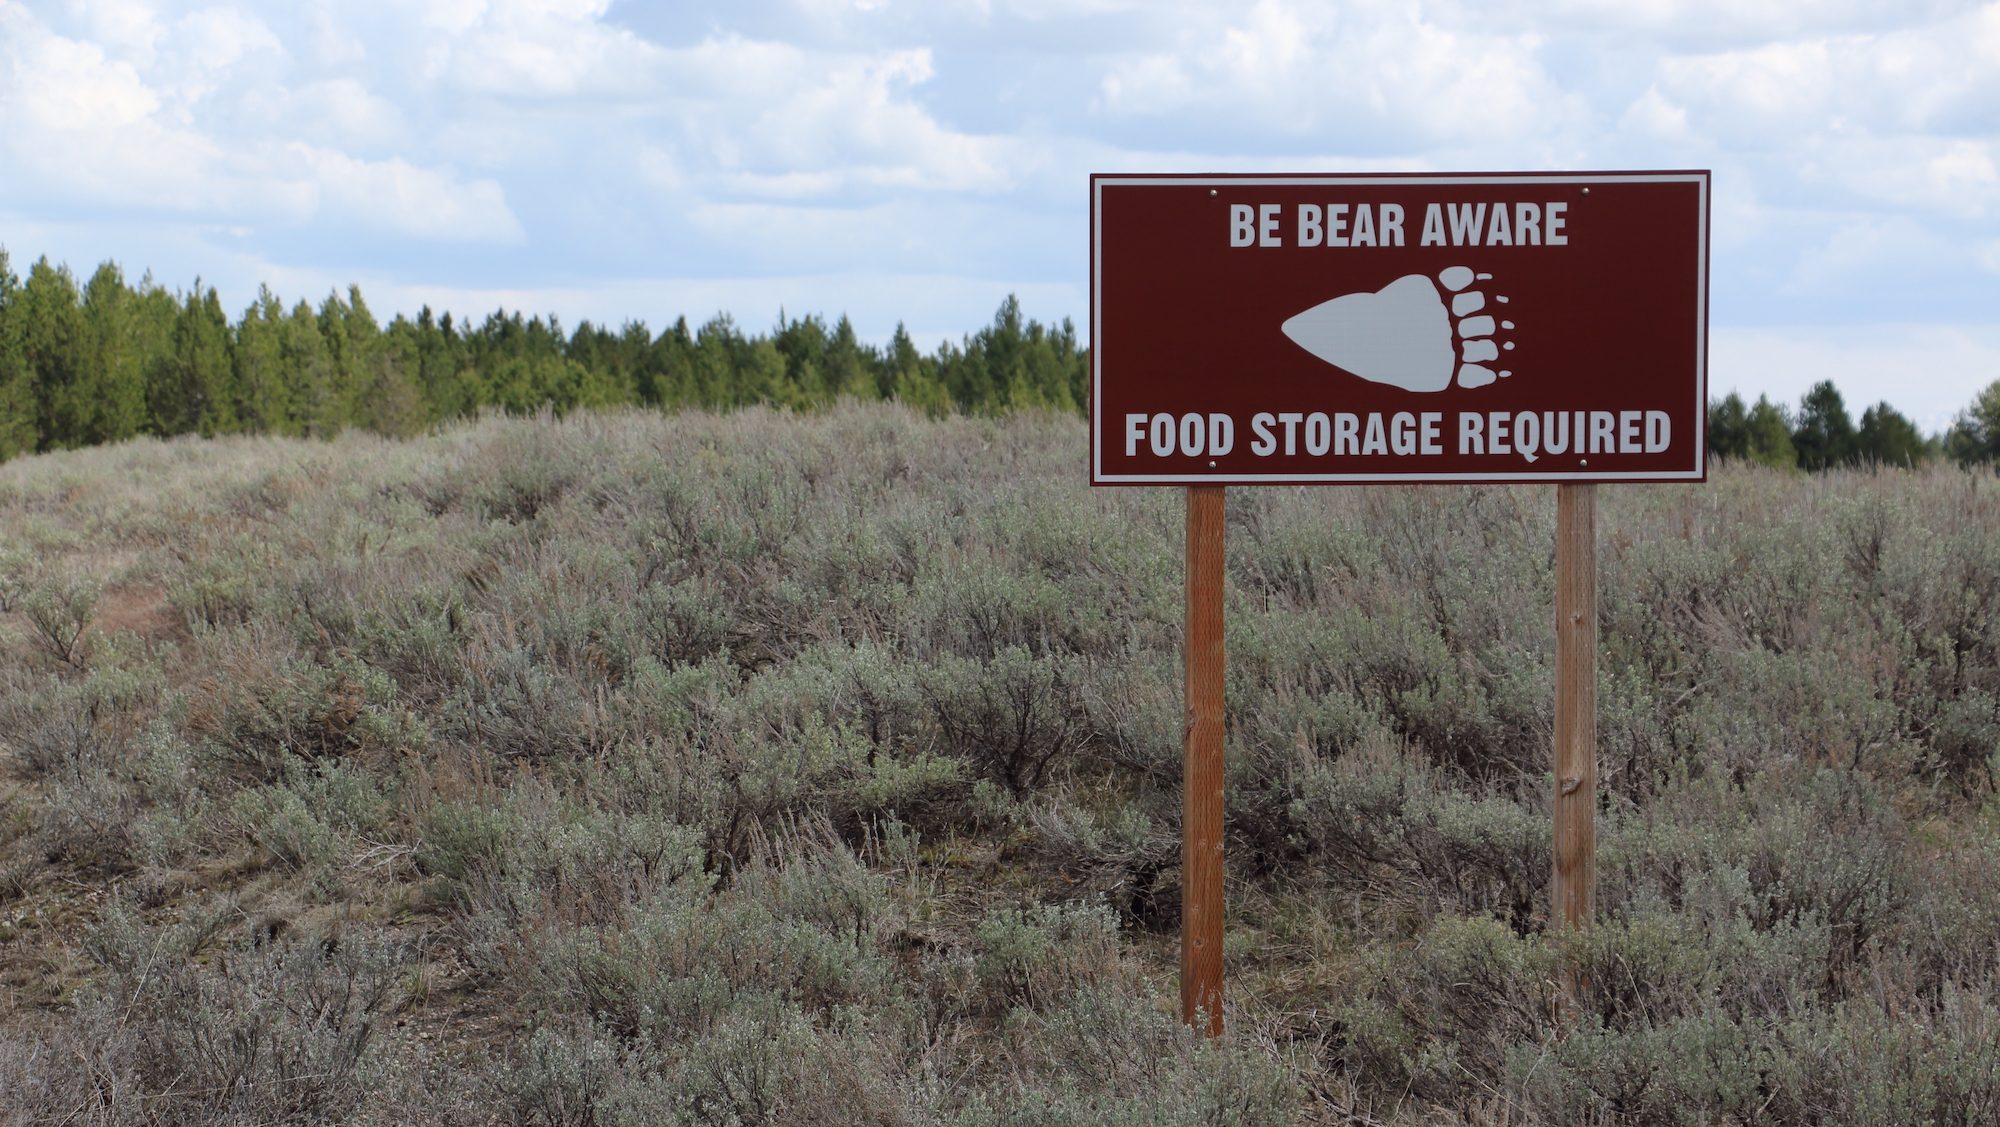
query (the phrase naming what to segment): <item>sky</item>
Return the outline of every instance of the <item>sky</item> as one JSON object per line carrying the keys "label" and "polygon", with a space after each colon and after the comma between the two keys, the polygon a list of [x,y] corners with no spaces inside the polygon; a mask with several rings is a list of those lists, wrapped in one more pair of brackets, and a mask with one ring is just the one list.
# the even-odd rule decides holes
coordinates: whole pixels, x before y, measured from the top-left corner
{"label": "sky", "polygon": [[499,307],[615,325],[730,314],[748,330],[770,329],[781,314],[849,315],[863,338],[882,342],[903,322],[925,347],[977,330],[1011,292],[1031,318],[1087,325],[1090,172],[1713,169],[1711,389],[1794,402],[1813,381],[1833,379],[1854,411],[1883,399],[1935,430],[2000,374],[2000,4],[1920,0],[1256,0],[490,0],[171,3],[164,0],[0,0],[0,236],[19,271],[44,254],[84,275],[106,258],[177,289],[214,285],[233,316],[267,283],[289,302],[358,284],[380,318],[424,306],[480,316]]}

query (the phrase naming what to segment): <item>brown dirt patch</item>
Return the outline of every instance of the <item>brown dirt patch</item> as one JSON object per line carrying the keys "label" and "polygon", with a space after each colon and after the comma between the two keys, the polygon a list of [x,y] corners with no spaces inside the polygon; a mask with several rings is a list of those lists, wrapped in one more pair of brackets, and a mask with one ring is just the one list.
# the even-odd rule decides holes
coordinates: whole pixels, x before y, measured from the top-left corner
{"label": "brown dirt patch", "polygon": [[96,609],[96,627],[106,632],[132,633],[146,640],[156,640],[179,636],[185,632],[183,620],[168,603],[165,590],[157,584],[141,583],[109,588],[100,596]]}

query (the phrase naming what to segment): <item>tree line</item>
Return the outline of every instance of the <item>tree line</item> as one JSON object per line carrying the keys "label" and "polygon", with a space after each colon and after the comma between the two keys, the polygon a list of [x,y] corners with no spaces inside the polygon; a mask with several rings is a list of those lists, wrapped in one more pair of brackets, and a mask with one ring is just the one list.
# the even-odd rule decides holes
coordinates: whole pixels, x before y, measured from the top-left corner
{"label": "tree line", "polygon": [[955,343],[922,353],[901,325],[885,347],[861,343],[848,319],[786,318],[770,334],[745,333],[724,313],[693,329],[683,316],[658,334],[637,321],[613,330],[584,321],[567,333],[556,319],[497,310],[476,324],[425,310],[380,324],[356,285],[313,304],[283,302],[266,286],[233,323],[212,286],[172,293],[148,277],[129,285],[117,263],[105,262],[81,286],[67,267],[39,259],[21,279],[0,248],[0,457],[113,442],[140,435],[251,433],[323,437],[354,426],[403,437],[491,407],[517,413],[640,405],[723,409],[759,403],[809,409],[845,398],[894,399],[935,414],[1031,408],[1082,411],[1087,389],[1087,353],[1069,320],[1050,327],[1023,317],[1017,298],[1006,298],[991,324]]}
{"label": "tree line", "polygon": [[1709,456],[1812,471],[1845,466],[1881,465],[1914,466],[1943,458],[1964,466],[2000,463],[2000,380],[1985,388],[1942,434],[1925,436],[1913,422],[1884,401],[1864,410],[1858,423],[1850,416],[1842,396],[1830,381],[1822,381],[1810,387],[1795,412],[1762,396],[1751,406],[1735,393],[1710,403],[1708,413]]}
{"label": "tree line", "polygon": [[[476,324],[425,310],[380,324],[355,285],[318,303],[280,301],[266,286],[233,323],[212,287],[172,293],[148,277],[129,285],[117,263],[105,262],[81,286],[67,267],[40,258],[21,279],[0,247],[0,458],[156,435],[253,433],[323,437],[354,426],[403,437],[491,407],[518,413],[636,405],[722,409],[760,403],[807,409],[847,398],[896,400],[934,414],[1036,408],[1081,412],[1087,405],[1088,355],[1069,320],[1048,327],[1022,316],[1017,298],[1006,298],[990,326],[925,354],[900,325],[885,347],[860,342],[847,318],[784,317],[770,334],[745,333],[724,313],[692,329],[684,316],[657,334],[640,321],[613,330],[585,321],[566,334],[557,319],[497,310]],[[1751,406],[1733,393],[1709,406],[1709,455],[1812,470],[1859,464],[1914,465],[1940,458],[1964,464],[2000,463],[2000,381],[1994,382],[1940,435],[1927,436],[1886,402],[1867,409],[1856,424],[1831,382],[1815,384],[1795,412],[1762,396]]]}

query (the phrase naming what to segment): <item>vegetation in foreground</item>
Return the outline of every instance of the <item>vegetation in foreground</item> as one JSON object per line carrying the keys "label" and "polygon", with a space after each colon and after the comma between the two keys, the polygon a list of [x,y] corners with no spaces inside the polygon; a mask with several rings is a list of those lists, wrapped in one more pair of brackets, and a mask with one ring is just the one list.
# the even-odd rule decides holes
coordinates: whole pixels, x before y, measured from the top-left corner
{"label": "vegetation in foreground", "polygon": [[[1575,941],[1548,931],[1552,496],[1540,488],[1237,489],[1230,498],[1229,1036],[1205,1046],[1179,1028],[1174,1000],[1179,740],[1180,495],[1082,485],[1083,423],[1069,416],[939,420],[883,405],[801,418],[770,412],[482,420],[421,441],[151,440],[0,465],[0,1088],[6,1122],[123,1123],[1976,1123],[2000,1118],[2000,481],[1947,469],[1797,475],[1724,465],[1707,485],[1603,489],[1600,924]],[[1564,977],[1587,983],[1579,1013],[1557,1010]]]}

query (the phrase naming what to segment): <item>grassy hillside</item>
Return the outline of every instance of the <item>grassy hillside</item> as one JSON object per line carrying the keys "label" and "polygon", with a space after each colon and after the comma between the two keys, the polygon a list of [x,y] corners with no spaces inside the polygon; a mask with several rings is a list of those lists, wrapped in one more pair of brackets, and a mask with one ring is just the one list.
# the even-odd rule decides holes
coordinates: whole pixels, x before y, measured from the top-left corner
{"label": "grassy hillside", "polygon": [[[1085,488],[1083,424],[1067,417],[935,421],[881,406],[801,419],[768,412],[485,421],[424,440],[146,442],[0,464],[0,1119],[8,1122],[745,1123],[1971,1123],[2000,1115],[2000,481],[1948,471],[1798,476],[1725,467],[1707,486],[1602,489],[1601,926],[1574,943],[1547,932],[1553,491],[1546,488],[1236,489],[1230,497],[1229,1037],[1200,1045],[1176,1021],[1181,505],[1176,491]],[[1564,1019],[1555,983],[1587,979],[1582,1011]]]}

